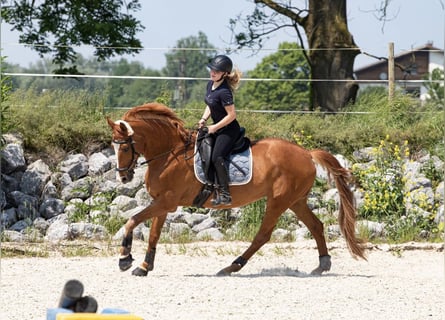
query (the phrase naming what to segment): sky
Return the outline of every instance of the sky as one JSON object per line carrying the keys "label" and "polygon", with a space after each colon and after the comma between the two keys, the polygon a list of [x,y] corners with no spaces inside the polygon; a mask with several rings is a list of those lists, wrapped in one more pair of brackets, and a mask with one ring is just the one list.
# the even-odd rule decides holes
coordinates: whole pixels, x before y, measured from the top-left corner
{"label": "sky", "polygon": [[[138,35],[145,49],[135,57],[123,56],[129,60],[142,62],[146,66],[160,71],[165,65],[165,53],[176,45],[178,40],[192,36],[197,36],[200,31],[206,34],[210,43],[223,53],[225,48],[234,47],[230,45],[231,33],[229,29],[229,20],[240,14],[245,15],[252,12],[254,7],[253,0],[165,0],[161,1],[141,0],[142,10],[135,14],[145,27],[144,31]],[[445,40],[444,33],[445,24],[444,13],[445,0],[390,0],[388,15],[391,20],[384,23],[376,19],[374,11],[384,0],[347,0],[348,26],[358,47],[364,52],[377,56],[388,56],[388,44],[393,41],[395,54],[401,54],[405,51],[422,46],[431,41],[435,47],[443,49]],[[279,44],[285,41],[298,42],[295,32],[289,29],[273,35],[263,46],[265,50],[255,54],[248,50],[230,55],[236,66],[243,71],[251,70],[259,63],[263,57],[275,52]],[[1,40],[2,56],[7,56],[7,62],[26,66],[41,59],[30,49],[18,44],[18,33],[10,31],[10,26],[1,23]],[[377,62],[376,59],[360,54],[355,61],[355,69]],[[92,49],[82,47],[79,51],[87,58],[92,56]],[[297,1],[292,3],[304,3],[304,0]]]}

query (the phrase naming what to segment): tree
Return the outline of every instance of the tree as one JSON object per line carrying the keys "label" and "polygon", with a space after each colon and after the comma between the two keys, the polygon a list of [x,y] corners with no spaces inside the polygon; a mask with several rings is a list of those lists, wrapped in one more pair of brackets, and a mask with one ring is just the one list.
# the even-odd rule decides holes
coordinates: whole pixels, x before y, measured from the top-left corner
{"label": "tree", "polygon": [[137,32],[142,31],[144,28],[139,21],[130,15],[130,13],[140,10],[139,0],[97,0],[93,1],[75,0],[44,0],[40,1],[28,0],[1,0],[1,13],[3,21],[12,25],[12,30],[20,31],[19,42],[27,45],[37,52],[42,58],[47,55],[51,55],[54,64],[59,67],[54,72],[74,74],[79,73],[75,64],[77,57],[75,47],[81,44],[94,46],[94,54],[100,61],[118,55],[139,53],[142,44],[136,37]]}
{"label": "tree", "polygon": [[[80,77],[75,78],[71,77],[10,77],[14,81],[13,86],[14,90],[19,89],[27,90],[32,89],[37,92],[43,92],[49,90],[74,90],[78,89],[91,91],[104,92],[107,79],[84,78]],[[80,72],[88,74],[107,74],[111,68],[112,64],[106,61],[99,62],[95,59],[85,59],[82,55],[78,54],[76,58],[76,64]],[[56,67],[49,58],[45,58],[34,63],[30,63],[28,67],[22,67],[18,65],[10,67],[10,72],[26,73],[47,74]]]}
{"label": "tree", "polygon": [[[309,108],[309,85],[306,80],[300,81],[297,79],[308,79],[310,74],[309,67],[299,46],[295,43],[286,42],[279,45],[279,49],[276,53],[266,56],[253,70],[248,72],[247,78],[275,79],[270,81],[248,81],[241,86],[237,96],[237,106],[241,108],[256,109],[279,110],[300,110]],[[277,81],[281,79],[293,79],[290,81]]]}
{"label": "tree", "polygon": [[[178,40],[175,47],[176,48],[165,54],[166,60],[166,66],[163,70],[163,74],[170,77],[185,77],[208,78],[209,76],[206,66],[210,59],[216,55],[216,49],[208,41],[207,37],[203,32],[199,32],[197,36],[192,36]],[[171,82],[170,88],[175,91],[175,100],[180,104],[186,103],[192,97],[193,87],[200,84],[199,82],[180,80]],[[204,93],[204,85],[201,91]]]}
{"label": "tree", "polygon": [[[3,68],[1,68],[0,71],[0,109],[0,135],[8,130],[9,122],[7,118],[9,115],[9,106],[5,103],[9,99],[9,95],[12,88],[11,83],[9,77],[3,74]],[[0,56],[0,66],[4,65],[4,58]],[[0,137],[0,147],[3,147],[3,142],[4,142],[2,137]]]}
{"label": "tree", "polygon": [[[163,95],[166,85],[164,80],[136,79],[110,79],[108,82],[108,102],[107,102],[110,107],[131,107],[148,102],[155,101],[158,97]],[[161,72],[149,69],[145,69],[142,63],[138,62],[129,62],[125,59],[119,59],[121,60],[112,64],[113,75],[118,76],[146,76],[161,77]]]}
{"label": "tree", "polygon": [[[353,66],[355,57],[361,53],[348,29],[346,11],[346,0],[307,0],[308,8],[298,8],[292,5],[291,1],[254,0],[256,6],[253,12],[244,19],[239,17],[230,21],[232,31],[235,35],[235,43],[240,47],[261,48],[264,39],[277,30],[291,27],[296,32],[302,47],[304,47],[304,40],[299,28],[303,28],[309,48],[305,54],[306,58],[311,69],[312,82],[310,96],[312,109],[319,108],[330,111],[336,111],[351,102],[355,101],[358,87],[353,78]],[[239,22],[246,31],[236,32]]]}
{"label": "tree", "polygon": [[444,88],[443,84],[444,76],[444,71],[438,68],[437,68],[433,70],[432,70],[431,74],[430,74],[425,77],[426,82],[425,85],[428,91],[428,100],[439,105],[443,105],[444,99]]}

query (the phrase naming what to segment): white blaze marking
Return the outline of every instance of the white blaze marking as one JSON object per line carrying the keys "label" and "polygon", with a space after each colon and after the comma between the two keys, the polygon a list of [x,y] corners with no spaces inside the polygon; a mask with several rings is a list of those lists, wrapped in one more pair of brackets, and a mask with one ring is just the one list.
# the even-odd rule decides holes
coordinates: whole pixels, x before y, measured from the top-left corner
{"label": "white blaze marking", "polygon": [[[124,124],[127,129],[128,133],[129,137],[130,136],[134,135],[134,131],[128,122],[127,122],[123,120],[118,120],[114,122],[116,123],[114,124],[121,125],[119,124]],[[117,164],[118,168],[119,166],[119,161],[118,156],[119,144],[115,143],[112,143],[115,152]],[[122,182],[121,175],[120,177],[119,172],[116,171],[116,178],[117,180]]]}

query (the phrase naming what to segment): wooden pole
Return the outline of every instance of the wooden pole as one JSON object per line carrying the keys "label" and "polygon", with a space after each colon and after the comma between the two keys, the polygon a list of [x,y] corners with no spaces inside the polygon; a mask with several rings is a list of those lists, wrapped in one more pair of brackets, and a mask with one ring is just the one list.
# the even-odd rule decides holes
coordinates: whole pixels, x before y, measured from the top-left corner
{"label": "wooden pole", "polygon": [[388,99],[391,103],[394,97],[395,85],[395,78],[394,71],[395,73],[394,64],[394,43],[390,41],[389,45],[388,60]]}

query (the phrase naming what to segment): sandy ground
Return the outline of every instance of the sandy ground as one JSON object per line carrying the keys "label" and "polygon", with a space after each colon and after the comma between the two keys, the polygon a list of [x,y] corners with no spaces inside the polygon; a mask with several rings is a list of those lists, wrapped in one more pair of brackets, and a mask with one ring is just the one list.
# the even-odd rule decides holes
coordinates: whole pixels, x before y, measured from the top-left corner
{"label": "sandy ground", "polygon": [[[329,244],[332,261],[332,270],[323,276],[309,276],[310,271],[318,265],[318,256],[313,242],[309,240],[290,243],[268,243],[240,272],[229,277],[215,277],[218,271],[232,262],[249,244],[238,242],[204,242],[181,245],[161,244],[158,248],[155,270],[143,278],[131,276],[131,271],[123,272],[119,271],[116,257],[38,258],[2,258],[1,263],[0,320],[46,319],[46,309],[56,307],[64,284],[67,280],[78,279],[85,285],[85,294],[93,296],[99,302],[99,311],[105,308],[118,308],[125,309],[146,319],[368,319],[445,319],[444,259],[443,244],[426,246],[430,249],[406,246],[396,250],[389,250],[387,245],[373,246],[368,255],[369,261],[353,260],[341,240]],[[137,266],[144,257],[144,243],[136,242],[133,252]]]}

